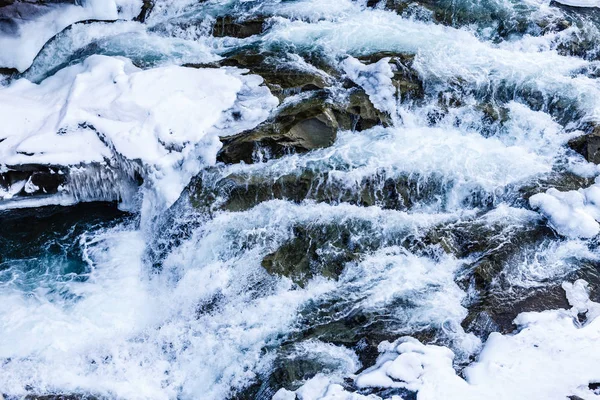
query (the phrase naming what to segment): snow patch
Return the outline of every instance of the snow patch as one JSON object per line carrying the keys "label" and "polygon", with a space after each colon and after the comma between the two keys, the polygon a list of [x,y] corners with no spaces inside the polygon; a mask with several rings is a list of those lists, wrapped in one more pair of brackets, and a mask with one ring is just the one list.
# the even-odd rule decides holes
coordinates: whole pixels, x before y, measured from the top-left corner
{"label": "snow patch", "polygon": [[[541,399],[562,400],[570,396],[589,399],[596,397],[587,385],[600,381],[600,372],[597,367],[600,362],[600,354],[597,350],[597,343],[600,338],[600,304],[590,301],[587,282],[580,280],[573,283],[564,283],[563,287],[572,309],[522,313],[514,321],[518,328],[516,334],[506,335],[492,332],[477,360],[463,371],[464,379],[458,376],[453,366],[454,354],[449,348],[435,345],[426,345],[411,337],[403,337],[392,343],[385,341],[379,345],[380,356],[374,366],[366,370],[355,378],[355,385],[358,389],[379,388],[402,388],[416,393],[419,400]],[[381,399],[376,395],[364,396],[344,390],[335,379],[319,375],[295,392],[280,390],[273,399],[280,400],[295,399],[310,400],[335,399]],[[580,322],[577,315],[585,313],[586,321]]]}
{"label": "snow patch", "polygon": [[561,192],[554,188],[549,189],[544,193],[539,193],[531,197],[529,201],[532,208],[536,209],[549,219],[551,225],[562,235],[574,238],[590,238],[596,236],[600,231],[600,226],[597,221],[600,220],[600,181],[597,177],[595,184],[587,188],[574,191]]}
{"label": "snow patch", "polygon": [[389,114],[393,118],[397,116],[397,107],[396,90],[393,84],[392,80],[394,73],[389,63],[391,58],[384,58],[375,63],[369,65],[365,65],[355,58],[349,57],[342,62],[342,68],[351,80],[363,88],[376,108]]}

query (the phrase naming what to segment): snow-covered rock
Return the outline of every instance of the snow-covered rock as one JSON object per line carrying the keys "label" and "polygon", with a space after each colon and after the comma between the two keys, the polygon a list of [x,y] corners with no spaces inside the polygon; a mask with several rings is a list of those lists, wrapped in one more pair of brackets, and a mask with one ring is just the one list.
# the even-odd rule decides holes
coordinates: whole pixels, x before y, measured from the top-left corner
{"label": "snow-covered rock", "polygon": [[546,192],[537,194],[531,197],[529,201],[532,208],[536,209],[549,219],[551,225],[562,235],[575,238],[590,238],[596,236],[600,231],[600,224],[596,221],[600,221],[600,181],[596,178],[596,183],[588,188],[572,191],[562,192],[552,188]]}
{"label": "snow-covered rock", "polygon": [[[572,308],[520,314],[514,321],[518,328],[517,333],[504,335],[496,332],[491,334],[477,360],[463,371],[464,378],[458,375],[453,365],[454,353],[445,346],[426,345],[411,337],[403,337],[392,343],[383,341],[379,346],[380,355],[375,365],[356,377],[355,384],[358,389],[379,388],[400,388],[417,393],[418,400],[487,400],[526,399],[563,400],[571,395],[584,399],[598,398],[588,385],[600,382],[600,354],[597,344],[600,339],[600,304],[589,300],[588,285],[583,279],[572,283],[564,283],[563,287]],[[296,399],[307,400],[340,399],[344,400],[381,399],[377,395],[365,396],[346,390],[336,382],[319,374],[294,393],[281,389],[273,399],[278,400]],[[585,313],[586,320],[580,323],[578,317]]]}
{"label": "snow-covered rock", "polygon": [[266,119],[270,111],[279,102],[262,83],[262,78],[245,74],[243,70],[231,68],[221,69],[196,69],[173,66],[144,70],[137,68],[127,59],[102,56],[91,56],[81,63],[64,69],[37,85],[23,78],[0,90],[0,120],[4,121],[0,128],[0,161],[6,167],[29,164],[68,166],[124,160],[135,161],[143,170],[143,174],[154,186],[166,207],[174,202],[191,177],[197,173],[203,165],[214,163],[220,146],[219,136],[227,136],[253,127]]}

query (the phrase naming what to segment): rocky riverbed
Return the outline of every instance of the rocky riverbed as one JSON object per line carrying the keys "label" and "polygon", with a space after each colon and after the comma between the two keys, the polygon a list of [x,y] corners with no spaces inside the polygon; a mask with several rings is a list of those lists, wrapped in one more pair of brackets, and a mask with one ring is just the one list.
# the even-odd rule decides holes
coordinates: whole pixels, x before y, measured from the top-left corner
{"label": "rocky riverbed", "polygon": [[111,0],[0,1],[0,399],[264,399],[285,400],[594,399],[599,395],[600,283],[600,165],[599,6],[592,0],[423,0]]}

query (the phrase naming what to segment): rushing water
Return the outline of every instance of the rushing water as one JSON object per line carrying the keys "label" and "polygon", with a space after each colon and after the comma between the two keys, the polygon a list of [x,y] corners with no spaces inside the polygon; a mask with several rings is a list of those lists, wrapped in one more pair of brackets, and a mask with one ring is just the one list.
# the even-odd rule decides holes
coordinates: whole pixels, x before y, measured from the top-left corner
{"label": "rushing water", "polygon": [[[0,192],[0,252],[0,392],[7,398],[44,395],[126,399],[412,399],[468,398],[563,399],[572,394],[592,400],[599,381],[597,348],[559,350],[553,341],[577,341],[566,328],[546,329],[551,340],[537,335],[545,354],[573,354],[554,358],[564,366],[591,365],[589,375],[562,373],[551,358],[530,367],[536,371],[528,382],[518,374],[519,356],[546,359],[521,350],[493,366],[511,365],[514,376],[478,369],[501,341],[520,340],[512,321],[521,312],[570,308],[560,284],[585,278],[594,301],[600,279],[595,176],[600,170],[566,145],[573,138],[593,131],[600,119],[599,55],[600,15],[595,9],[570,8],[540,0],[427,0],[423,2],[340,0],[157,0],[144,22],[122,20],[76,23],[49,39],[29,67],[5,76],[0,89],[19,95],[24,78],[38,84],[53,75],[100,65],[104,58],[87,59],[93,55],[129,58],[126,72],[181,65],[224,68],[228,84],[219,88],[208,74],[198,86],[208,94],[203,107],[227,100],[228,86],[240,85],[222,117],[211,115],[212,135],[228,136],[253,127],[267,117],[319,95],[329,104],[347,104],[356,89],[364,92],[384,122],[365,127],[358,116],[339,131],[332,145],[304,152],[249,149],[250,163],[226,163],[217,158],[215,140],[203,139],[193,148],[185,137],[165,154],[175,164],[145,165],[144,155],[127,157],[113,136],[102,137],[117,159],[109,173],[93,168],[72,177],[61,197],[27,198],[14,203]],[[251,74],[273,74],[272,70],[249,67],[246,59],[259,54],[276,71],[299,70],[323,87],[271,89],[280,103],[240,69],[248,66]],[[593,323],[597,303],[576,306],[584,290],[581,283],[563,286],[575,311]],[[156,124],[155,132],[178,126],[177,117],[196,105],[183,101]],[[449,369],[429,380],[424,372],[410,385],[415,362],[425,370],[446,362]],[[79,126],[84,130],[113,127],[115,112],[102,121],[99,114],[114,111],[94,103],[97,127]],[[261,28],[248,34],[228,34],[225,15],[238,19],[239,26]],[[583,204],[546,190],[554,188],[564,192],[588,187]],[[382,382],[378,368],[396,357],[400,368]],[[67,103],[76,102],[82,77],[69,81]],[[405,335],[421,341],[401,343],[422,360],[388,344]],[[88,103],[104,95],[103,85],[91,86]],[[42,103],[62,89],[53,86],[36,96]],[[120,208],[113,202],[41,207],[95,200],[121,200]],[[539,317],[534,313],[519,316],[519,328]],[[553,386],[535,381],[546,369]],[[398,86],[397,73],[412,77],[409,81]],[[137,107],[118,114],[135,115]],[[136,193],[134,181],[145,180]],[[217,63],[237,58],[238,64]],[[395,65],[387,57],[402,57]]]}

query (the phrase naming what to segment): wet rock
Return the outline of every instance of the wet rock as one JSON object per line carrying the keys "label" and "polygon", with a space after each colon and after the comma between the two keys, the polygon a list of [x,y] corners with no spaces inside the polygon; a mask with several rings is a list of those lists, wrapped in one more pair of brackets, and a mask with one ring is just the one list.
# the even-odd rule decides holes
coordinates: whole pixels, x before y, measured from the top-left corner
{"label": "wet rock", "polygon": [[245,38],[263,33],[263,29],[266,17],[254,16],[249,19],[243,19],[230,16],[220,16],[217,17],[213,27],[213,36],[218,37],[227,37]]}
{"label": "wet rock", "polygon": [[149,16],[153,9],[154,5],[154,0],[143,0],[142,9],[141,7],[140,13],[133,19],[136,21],[144,23]]}
{"label": "wet rock", "polygon": [[568,146],[575,151],[583,156],[587,161],[592,162],[596,164],[600,164],[600,126],[595,126],[591,132],[582,136],[577,137],[573,139],[568,142]]}
{"label": "wet rock", "polygon": [[274,118],[262,124],[251,131],[242,133],[234,136],[222,139],[223,147],[219,153],[218,160],[227,163],[237,163],[243,161],[247,163],[252,163],[259,157],[261,152],[268,157],[280,157],[286,154],[296,152],[300,153],[332,145],[336,138],[338,129],[338,123],[330,106],[325,102],[325,98],[321,96],[314,96],[299,103],[282,107]]}
{"label": "wet rock", "polygon": [[469,314],[462,323],[463,328],[468,332],[472,332],[485,339],[491,332],[512,333],[516,328],[512,321],[522,312],[538,312],[553,309],[570,309],[568,302],[561,285],[557,284],[545,288],[537,289],[513,288],[513,292],[509,294],[496,291],[486,293],[478,304],[469,308]]}
{"label": "wet rock", "polygon": [[378,125],[389,126],[392,124],[390,116],[374,107],[367,94],[361,88],[353,88],[349,90],[348,98],[346,102],[337,106],[334,110],[335,115],[341,129],[347,130],[360,131],[368,129]]}
{"label": "wet rock", "polygon": [[560,172],[554,172],[547,176],[540,178],[536,181],[524,185],[518,189],[520,196],[520,200],[516,205],[524,207],[529,207],[528,200],[533,195],[546,192],[549,188],[555,188],[562,192],[580,189],[589,187],[594,183],[594,179],[579,176],[567,171]]}
{"label": "wet rock", "polygon": [[495,27],[496,33],[500,38],[505,38],[515,34],[535,33],[540,30],[534,22],[528,19],[526,15],[521,15],[511,12],[504,7],[496,7],[492,4],[488,3],[442,1],[438,0],[383,0],[378,2],[370,2],[404,16],[427,20],[448,26],[457,27],[468,25],[476,25],[483,28]]}
{"label": "wet rock", "polygon": [[67,170],[63,167],[57,167],[38,165],[26,164],[17,166],[8,166],[4,172],[0,172],[0,188],[14,196],[30,196],[44,194],[56,194],[61,186],[65,184]]}
{"label": "wet rock", "polygon": [[346,263],[355,259],[359,256],[352,252],[350,232],[342,227],[331,225],[318,225],[308,227],[298,226],[294,228],[294,239],[284,244],[276,251],[266,256],[262,262],[262,266],[271,274],[288,277],[301,287],[304,287],[308,280],[316,276],[320,276],[335,279],[340,275]]}
{"label": "wet rock", "polygon": [[292,95],[304,92],[322,89],[330,85],[330,77],[326,72],[316,69],[303,68],[298,64],[299,60],[282,60],[281,55],[271,52],[262,52],[258,49],[251,47],[236,50],[229,54],[225,54],[223,59],[214,63],[203,65],[185,64],[189,67],[236,67],[250,70],[250,73],[261,76],[273,94],[282,100]]}

